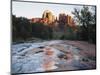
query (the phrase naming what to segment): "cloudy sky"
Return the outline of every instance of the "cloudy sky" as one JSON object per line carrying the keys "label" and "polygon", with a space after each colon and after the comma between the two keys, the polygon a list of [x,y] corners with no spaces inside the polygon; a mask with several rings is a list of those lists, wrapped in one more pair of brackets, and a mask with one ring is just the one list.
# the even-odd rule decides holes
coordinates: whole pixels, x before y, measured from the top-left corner
{"label": "cloudy sky", "polygon": [[[63,13],[68,14],[72,16],[74,16],[70,13],[75,9],[73,8],[81,9],[82,7],[83,6],[75,5],[69,5],[65,4],[67,5],[63,4],[53,4],[43,3],[29,2],[23,2],[13,1],[12,4],[12,14],[16,15],[17,17],[21,16],[29,18],[38,17],[42,17],[43,12],[46,10],[50,10],[54,15],[58,17],[59,13]],[[90,5],[89,7],[91,7]]]}

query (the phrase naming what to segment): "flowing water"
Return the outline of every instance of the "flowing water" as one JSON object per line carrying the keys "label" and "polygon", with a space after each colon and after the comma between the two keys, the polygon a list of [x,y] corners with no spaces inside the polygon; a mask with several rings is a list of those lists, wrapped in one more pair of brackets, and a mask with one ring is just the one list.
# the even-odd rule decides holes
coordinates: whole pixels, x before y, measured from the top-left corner
{"label": "flowing water", "polygon": [[80,50],[78,48],[71,45],[63,44],[61,40],[58,40],[54,41],[48,41],[40,43],[25,43],[12,45],[12,73],[29,73],[38,72],[53,71],[70,70],[74,70],[87,69],[92,68],[87,63],[83,61],[83,58],[90,61],[90,60],[83,56],[82,56],[79,54]]}

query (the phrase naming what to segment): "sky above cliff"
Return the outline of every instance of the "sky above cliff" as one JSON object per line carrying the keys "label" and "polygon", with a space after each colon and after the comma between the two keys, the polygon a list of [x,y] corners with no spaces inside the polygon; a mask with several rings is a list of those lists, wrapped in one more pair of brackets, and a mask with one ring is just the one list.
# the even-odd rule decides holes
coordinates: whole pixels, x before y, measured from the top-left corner
{"label": "sky above cliff", "polygon": [[[73,18],[73,14],[70,12],[74,11],[74,8],[80,9],[84,6],[80,5],[71,5],[65,4],[67,5],[63,4],[55,4],[41,3],[27,2],[21,2],[13,1],[12,4],[12,14],[18,16],[16,17],[20,17],[20,16],[29,18],[40,17],[41,18],[44,11],[46,10],[50,10],[53,14],[53,16],[54,14],[57,18],[60,13],[64,13],[72,16]],[[91,7],[90,5],[89,7]]]}

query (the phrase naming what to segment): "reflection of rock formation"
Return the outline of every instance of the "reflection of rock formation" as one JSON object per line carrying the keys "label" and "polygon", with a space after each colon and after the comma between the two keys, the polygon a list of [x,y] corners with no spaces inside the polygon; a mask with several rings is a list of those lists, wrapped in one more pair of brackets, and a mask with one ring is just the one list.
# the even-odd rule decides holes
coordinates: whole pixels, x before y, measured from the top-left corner
{"label": "reflection of rock formation", "polygon": [[44,49],[44,56],[45,54],[44,61],[42,67],[47,71],[54,69],[58,68],[57,67],[56,65],[55,67],[56,61],[54,60],[58,57],[56,57],[56,53],[53,51],[51,47],[47,47],[45,48]]}
{"label": "reflection of rock formation", "polygon": [[55,18],[51,11],[47,10],[46,9],[43,13],[42,18],[47,18],[48,20],[49,25],[50,23],[54,22]]}

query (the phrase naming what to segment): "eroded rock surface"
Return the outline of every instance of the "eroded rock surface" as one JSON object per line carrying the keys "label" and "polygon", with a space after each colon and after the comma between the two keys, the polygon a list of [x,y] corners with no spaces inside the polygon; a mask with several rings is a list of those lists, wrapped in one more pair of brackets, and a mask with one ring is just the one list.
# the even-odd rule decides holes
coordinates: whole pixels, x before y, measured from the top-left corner
{"label": "eroded rock surface", "polygon": [[95,45],[91,45],[91,44],[79,41],[75,42],[77,41],[70,41],[64,40],[66,41],[56,40],[52,40],[54,41],[49,41],[38,43],[28,43],[16,44],[12,45],[12,73],[29,73],[38,72],[55,71],[59,71],[64,70],[68,71],[69,70],[73,70],[90,69],[94,69],[96,68],[96,64]]}

